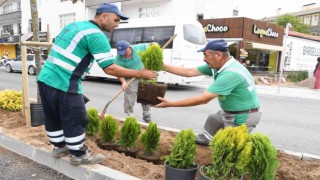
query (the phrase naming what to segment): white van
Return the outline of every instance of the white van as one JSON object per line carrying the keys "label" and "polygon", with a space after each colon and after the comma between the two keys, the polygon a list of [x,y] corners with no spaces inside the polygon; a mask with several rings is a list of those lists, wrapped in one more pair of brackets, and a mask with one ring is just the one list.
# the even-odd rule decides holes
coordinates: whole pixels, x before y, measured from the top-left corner
{"label": "white van", "polygon": [[[206,37],[203,29],[200,23],[195,19],[185,19],[163,18],[140,18],[138,19],[131,19],[127,22],[120,24],[118,28],[114,29],[111,34],[107,34],[112,48],[112,53],[116,56],[116,51],[115,46],[118,41],[122,40],[126,40],[132,45],[140,43],[157,42],[162,47],[174,34],[178,34],[170,44],[163,50],[164,63],[176,66],[185,67],[195,67],[204,64],[203,59],[203,54],[196,51],[206,46]],[[186,84],[186,83],[203,81],[205,77],[204,76],[192,77],[183,77],[162,71],[159,74],[158,81],[170,84]],[[95,62],[87,76],[99,77],[116,78],[116,77],[105,74],[101,68]]]}

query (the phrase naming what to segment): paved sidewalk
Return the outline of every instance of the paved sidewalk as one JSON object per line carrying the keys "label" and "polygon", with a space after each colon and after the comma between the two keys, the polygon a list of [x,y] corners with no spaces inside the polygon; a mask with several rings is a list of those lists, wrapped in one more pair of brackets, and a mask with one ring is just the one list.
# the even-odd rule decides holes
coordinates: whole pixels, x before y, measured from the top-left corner
{"label": "paved sidewalk", "polygon": [[284,97],[300,99],[316,100],[320,100],[320,91],[318,90],[310,89],[301,87],[301,88],[282,87],[276,86],[258,85],[257,84],[257,89],[258,95],[268,95],[273,96]]}

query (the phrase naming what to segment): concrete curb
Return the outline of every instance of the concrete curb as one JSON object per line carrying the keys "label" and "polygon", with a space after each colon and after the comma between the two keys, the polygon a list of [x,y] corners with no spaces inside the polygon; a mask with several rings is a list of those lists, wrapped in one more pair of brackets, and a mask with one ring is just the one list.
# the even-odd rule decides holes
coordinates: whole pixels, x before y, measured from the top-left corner
{"label": "concrete curb", "polygon": [[2,128],[0,128],[0,145],[7,149],[17,153],[39,163],[44,165],[61,173],[72,178],[79,180],[136,180],[140,179],[115,170],[98,164],[91,165],[87,165],[75,166],[71,165],[67,157],[59,158],[57,159],[52,157],[50,152],[45,151],[30,145],[22,142],[14,138],[4,134]]}

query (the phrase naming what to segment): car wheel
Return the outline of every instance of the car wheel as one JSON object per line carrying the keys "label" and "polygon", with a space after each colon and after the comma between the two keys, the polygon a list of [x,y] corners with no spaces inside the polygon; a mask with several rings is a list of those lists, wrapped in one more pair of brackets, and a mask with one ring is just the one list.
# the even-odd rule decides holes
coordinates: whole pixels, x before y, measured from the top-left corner
{"label": "car wheel", "polygon": [[12,68],[10,64],[8,64],[5,66],[6,72],[10,73],[11,71],[12,73]]}
{"label": "car wheel", "polygon": [[34,66],[29,66],[28,71],[29,74],[31,75],[35,75],[36,74],[36,70]]}

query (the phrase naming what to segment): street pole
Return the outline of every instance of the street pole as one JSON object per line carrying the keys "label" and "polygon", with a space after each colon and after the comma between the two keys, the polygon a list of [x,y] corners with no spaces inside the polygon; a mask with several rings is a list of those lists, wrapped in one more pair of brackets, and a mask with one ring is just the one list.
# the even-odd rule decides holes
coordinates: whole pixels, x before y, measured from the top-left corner
{"label": "street pole", "polygon": [[284,65],[285,58],[286,48],[287,44],[286,44],[288,36],[290,26],[291,27],[292,27],[291,23],[287,23],[286,26],[285,33],[285,37],[283,45],[283,50],[281,55],[280,70],[280,75],[278,81],[278,93],[280,93],[281,80],[282,80]]}

